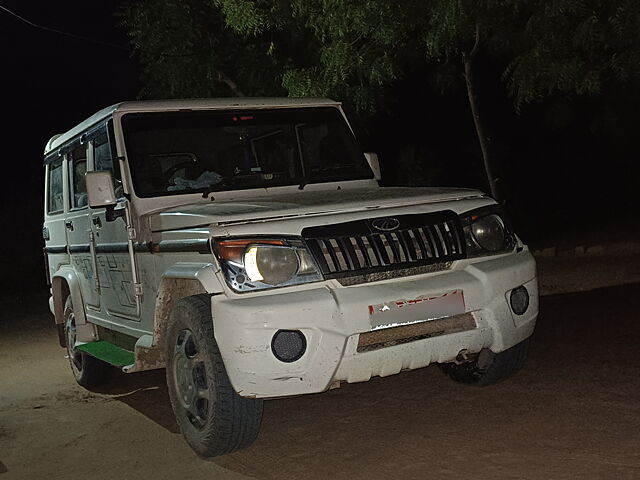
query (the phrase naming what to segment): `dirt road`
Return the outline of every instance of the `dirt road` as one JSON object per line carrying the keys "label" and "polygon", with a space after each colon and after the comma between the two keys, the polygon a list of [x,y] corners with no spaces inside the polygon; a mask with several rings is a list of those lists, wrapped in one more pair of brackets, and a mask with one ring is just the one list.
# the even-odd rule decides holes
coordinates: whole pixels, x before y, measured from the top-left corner
{"label": "dirt road", "polygon": [[178,433],[168,401],[163,370],[119,377],[103,392],[89,392],[74,385],[63,350],[57,347],[53,325],[46,307],[46,296],[25,295],[17,309],[4,309],[0,321],[0,480],[77,478],[106,479],[251,478],[284,480],[305,478],[360,479],[382,478],[423,479],[574,479],[640,479],[640,284],[544,298],[541,305],[541,316],[525,370],[505,383],[482,389],[454,384],[433,367],[351,385],[322,394],[267,402],[260,437],[250,449],[206,462],[192,454]]}

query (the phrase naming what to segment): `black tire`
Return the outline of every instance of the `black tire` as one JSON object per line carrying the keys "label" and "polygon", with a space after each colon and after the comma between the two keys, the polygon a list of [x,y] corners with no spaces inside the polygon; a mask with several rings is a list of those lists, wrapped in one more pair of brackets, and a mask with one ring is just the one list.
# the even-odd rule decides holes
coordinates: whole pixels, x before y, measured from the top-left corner
{"label": "black tire", "polygon": [[496,354],[487,349],[480,352],[477,359],[471,362],[461,364],[449,363],[441,365],[442,370],[451,378],[457,382],[479,386],[485,386],[494,384],[503,381],[522,369],[526,360],[529,346],[529,337],[527,339],[500,353]]}
{"label": "black tire", "polygon": [[76,335],[75,330],[76,327],[74,311],[71,296],[69,295],[66,300],[64,310],[64,326],[67,349],[67,353],[73,375],[78,384],[86,388],[99,386],[108,383],[114,371],[113,367],[108,364],[74,348]]}
{"label": "black tire", "polygon": [[197,454],[204,457],[218,456],[245,448],[254,442],[259,432],[263,408],[263,400],[243,398],[234,391],[226,372],[220,352],[214,338],[213,323],[211,312],[211,298],[207,295],[198,295],[180,299],[171,312],[166,334],[166,373],[169,397],[179,426],[186,441]]}

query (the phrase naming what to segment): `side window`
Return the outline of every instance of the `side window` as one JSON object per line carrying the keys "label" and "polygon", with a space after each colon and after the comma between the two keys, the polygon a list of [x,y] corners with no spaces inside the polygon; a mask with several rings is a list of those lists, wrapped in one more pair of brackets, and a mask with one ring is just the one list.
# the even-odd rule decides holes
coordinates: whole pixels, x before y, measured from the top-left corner
{"label": "side window", "polygon": [[95,171],[111,171],[114,182],[114,188],[117,197],[122,197],[123,193],[120,169],[120,166],[115,153],[115,149],[110,139],[113,138],[113,131],[110,124],[109,122],[107,131],[107,127],[92,140],[94,155],[93,153]]}
{"label": "side window", "polygon": [[70,194],[71,202],[71,208],[81,208],[87,206],[86,180],[85,177],[87,169],[86,144],[73,150],[70,155],[70,182],[71,190]]}
{"label": "side window", "polygon": [[49,214],[60,213],[63,209],[63,180],[62,157],[49,164],[48,177],[48,207],[47,209]]}

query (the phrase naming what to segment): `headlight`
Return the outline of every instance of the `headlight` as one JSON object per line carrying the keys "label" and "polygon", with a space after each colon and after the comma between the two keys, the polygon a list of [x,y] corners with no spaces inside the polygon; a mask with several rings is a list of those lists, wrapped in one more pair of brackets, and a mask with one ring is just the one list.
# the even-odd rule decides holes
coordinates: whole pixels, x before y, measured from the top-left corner
{"label": "headlight", "polygon": [[498,205],[493,205],[468,212],[465,214],[461,215],[461,221],[465,235],[467,256],[473,257],[507,252],[513,250],[516,242],[515,237],[505,214]]}
{"label": "headlight", "polygon": [[259,281],[267,284],[276,285],[288,282],[297,273],[299,265],[299,260],[295,250],[287,247],[269,246],[251,245],[246,250],[244,256],[244,265],[246,273],[251,281]]}
{"label": "headlight", "polygon": [[234,239],[232,240],[219,240],[214,242],[216,253],[223,269],[227,283],[234,291],[242,292],[320,281],[322,277],[312,258],[301,240],[297,239]]}
{"label": "headlight", "polygon": [[506,238],[506,233],[504,224],[501,218],[495,214],[491,214],[479,218],[471,223],[471,227],[472,233],[479,246],[489,251],[494,252],[500,251],[504,246]]}

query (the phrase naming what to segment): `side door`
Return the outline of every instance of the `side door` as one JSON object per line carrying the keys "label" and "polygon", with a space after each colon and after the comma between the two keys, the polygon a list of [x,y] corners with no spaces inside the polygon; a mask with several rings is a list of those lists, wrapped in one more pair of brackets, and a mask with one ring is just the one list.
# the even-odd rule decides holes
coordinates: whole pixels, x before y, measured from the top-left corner
{"label": "side door", "polygon": [[101,314],[108,320],[121,324],[123,319],[138,323],[140,319],[139,303],[136,301],[131,258],[128,247],[128,233],[124,216],[126,199],[124,195],[119,164],[115,150],[112,123],[110,121],[90,131],[87,135],[90,145],[93,171],[111,171],[118,203],[115,208],[116,218],[108,218],[106,208],[93,208],[91,226],[94,235],[100,291],[102,305]]}
{"label": "side door", "polygon": [[87,203],[87,196],[85,176],[88,168],[88,143],[77,143],[67,154],[68,170],[68,209],[64,223],[67,231],[68,247],[71,265],[77,273],[84,302],[88,310],[100,310],[99,280],[97,273],[95,252],[92,240],[93,235],[91,225],[91,213]]}

